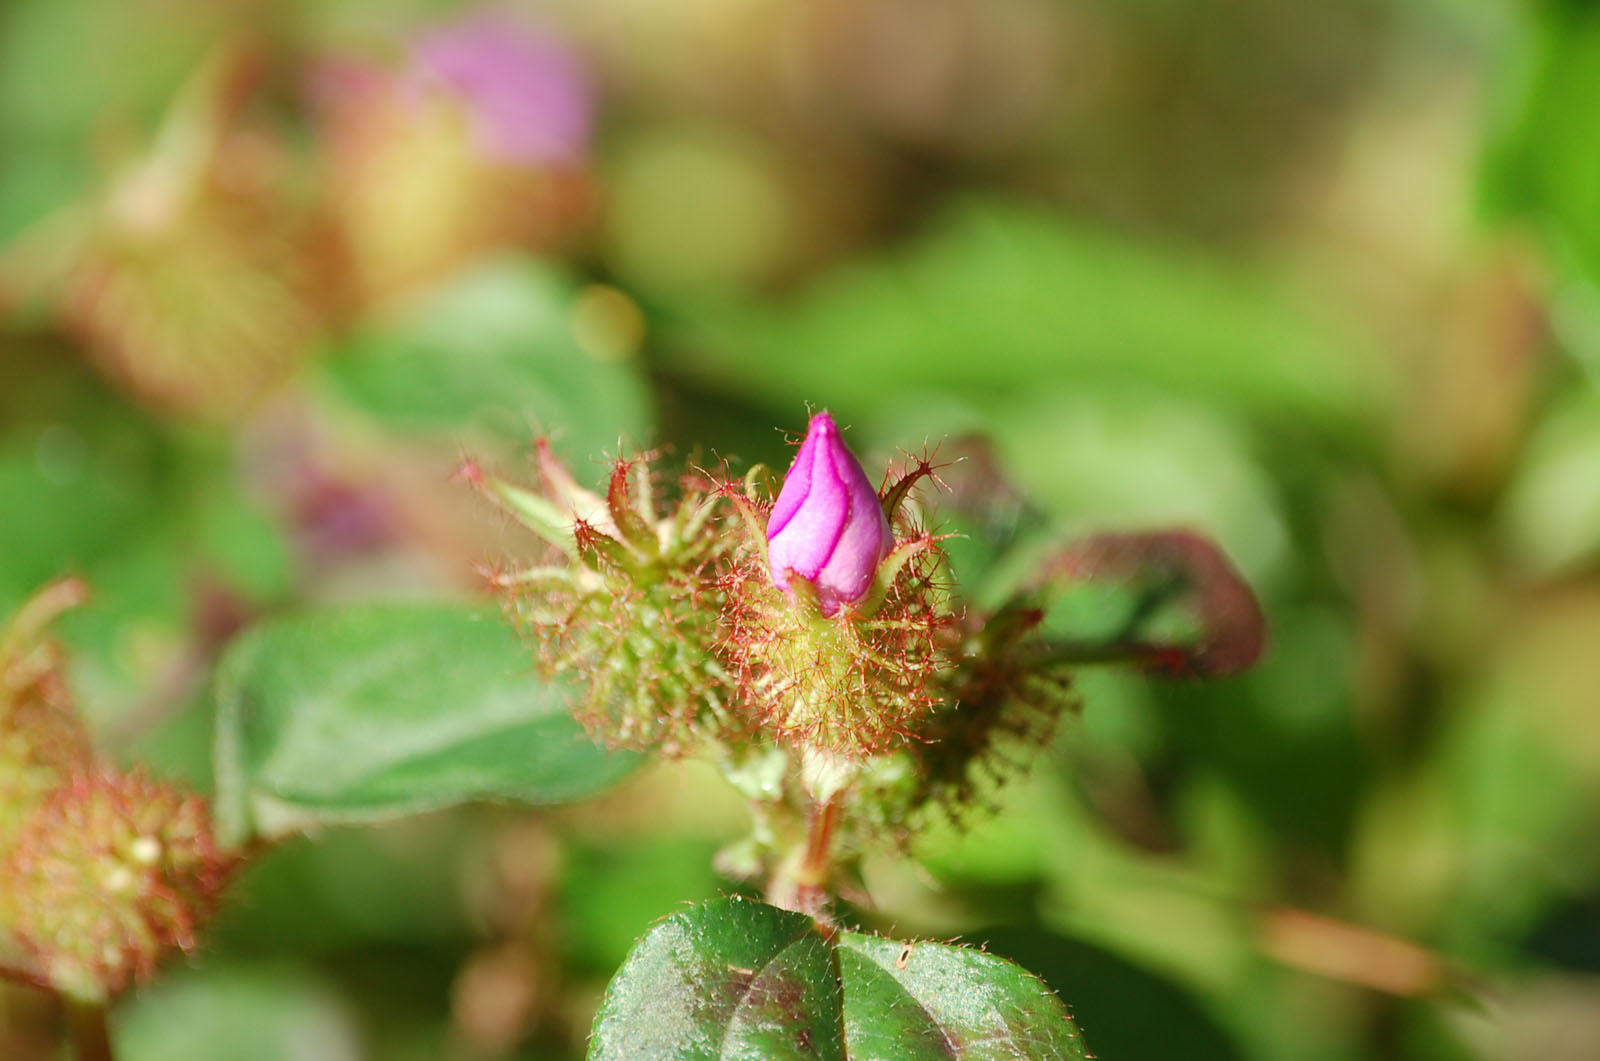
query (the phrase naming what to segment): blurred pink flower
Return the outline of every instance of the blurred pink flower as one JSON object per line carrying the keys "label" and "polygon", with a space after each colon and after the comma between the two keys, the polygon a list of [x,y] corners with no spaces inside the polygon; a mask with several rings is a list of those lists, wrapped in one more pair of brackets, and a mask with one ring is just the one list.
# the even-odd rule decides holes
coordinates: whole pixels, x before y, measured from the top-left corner
{"label": "blurred pink flower", "polygon": [[357,304],[378,305],[437,280],[478,257],[508,248],[551,250],[589,218],[593,193],[586,160],[594,114],[588,79],[578,54],[559,38],[502,13],[482,10],[414,32],[389,62],[349,53],[321,57],[310,70],[309,88],[323,139],[331,211],[352,276],[351,287]]}
{"label": "blurred pink flower", "polygon": [[474,143],[487,159],[514,164],[561,162],[580,159],[587,149],[594,113],[586,70],[576,54],[556,37],[539,32],[509,15],[493,11],[479,11],[420,33],[411,40],[406,85],[414,91],[427,94],[438,93],[456,102],[465,114]]}

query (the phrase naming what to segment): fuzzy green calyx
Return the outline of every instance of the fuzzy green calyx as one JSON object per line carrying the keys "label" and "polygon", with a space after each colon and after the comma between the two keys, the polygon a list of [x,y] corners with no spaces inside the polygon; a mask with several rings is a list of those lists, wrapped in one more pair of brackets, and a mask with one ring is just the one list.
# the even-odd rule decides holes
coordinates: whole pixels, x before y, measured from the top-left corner
{"label": "fuzzy green calyx", "polygon": [[760,562],[746,563],[731,575],[723,646],[736,677],[741,709],[759,720],[763,730],[796,749],[815,748],[858,759],[885,753],[912,740],[916,723],[939,703],[936,675],[947,665],[951,615],[916,587],[928,579],[935,560],[930,552],[918,569],[901,568],[901,589],[887,591],[873,615],[847,607],[832,616],[824,615],[809,585],[799,577],[792,578],[788,591],[777,588]]}
{"label": "fuzzy green calyx", "polygon": [[948,667],[937,678],[941,694],[937,706],[919,721],[911,741],[898,751],[866,761],[855,776],[856,797],[848,824],[858,843],[887,841],[905,847],[932,822],[945,821],[959,826],[996,808],[1000,791],[1009,780],[1025,772],[1041,748],[1047,746],[1060,719],[1079,705],[1067,671],[1044,660],[1045,644],[1036,636],[1040,613],[1023,607],[1005,607],[994,613],[968,617]]}

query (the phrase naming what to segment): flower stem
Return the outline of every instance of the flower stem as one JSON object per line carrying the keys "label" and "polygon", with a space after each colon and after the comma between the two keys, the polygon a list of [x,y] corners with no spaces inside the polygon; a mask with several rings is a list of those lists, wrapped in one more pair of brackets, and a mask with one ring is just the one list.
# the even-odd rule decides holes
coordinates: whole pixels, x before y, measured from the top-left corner
{"label": "flower stem", "polygon": [[76,1061],[115,1061],[111,1044],[105,1004],[68,999],[67,1003],[70,1027]]}
{"label": "flower stem", "polygon": [[804,860],[801,869],[801,882],[824,887],[830,874],[829,848],[840,817],[841,807],[837,796],[813,806]]}
{"label": "flower stem", "polygon": [[826,929],[831,929],[832,923],[827,913],[828,885],[832,875],[831,848],[833,837],[843,809],[836,796],[812,806],[808,832],[803,857],[794,876],[796,909],[813,917]]}

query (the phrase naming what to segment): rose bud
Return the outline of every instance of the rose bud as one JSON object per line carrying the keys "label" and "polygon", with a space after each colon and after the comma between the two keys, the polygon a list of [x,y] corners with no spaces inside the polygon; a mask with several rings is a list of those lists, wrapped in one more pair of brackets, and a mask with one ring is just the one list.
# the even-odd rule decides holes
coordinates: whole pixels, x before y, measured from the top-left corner
{"label": "rose bud", "polygon": [[823,615],[834,615],[842,604],[856,602],[867,594],[878,566],[893,548],[893,536],[879,498],[858,461],[843,441],[829,412],[823,411],[812,418],[807,435],[785,479],[767,525],[768,561],[774,584],[788,592],[794,574],[813,584]]}

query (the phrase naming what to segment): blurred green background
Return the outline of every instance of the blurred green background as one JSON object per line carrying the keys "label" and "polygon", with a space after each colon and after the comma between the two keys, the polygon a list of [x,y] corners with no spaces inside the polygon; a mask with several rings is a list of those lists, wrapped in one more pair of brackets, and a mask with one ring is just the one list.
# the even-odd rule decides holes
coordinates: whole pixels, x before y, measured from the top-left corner
{"label": "blurred green background", "polygon": [[[781,464],[810,404],[832,408],[867,465],[953,437],[985,438],[1040,522],[1059,534],[1186,525],[1213,535],[1261,595],[1272,629],[1268,657],[1251,675],[1204,686],[1086,668],[1083,710],[991,821],[864,867],[870,927],[988,944],[1040,973],[1074,1008],[1090,1045],[1107,1060],[1600,1057],[1600,93],[1600,6],[1586,0],[559,0],[473,13],[455,4],[356,0],[4,0],[0,29],[0,613],[56,574],[82,572],[97,596],[62,625],[81,706],[109,751],[207,785],[211,670],[221,645],[246,622],[319,603],[480,593],[478,567],[528,544],[449,474],[465,452],[518,477],[536,431],[576,465],[631,445]],[[210,945],[114,1011],[123,1053],[139,1059],[576,1058],[601,989],[636,937],[659,915],[728,889],[709,860],[744,824],[718,779],[693,764],[666,764],[593,803],[549,813],[475,807],[375,830],[332,830],[266,853],[237,884]],[[544,48],[477,67],[549,63],[540,107],[498,117],[425,72],[427,34],[489,16]],[[51,1057],[48,1003],[4,987],[0,1055]],[[495,148],[479,119],[567,131],[533,153]]]}

